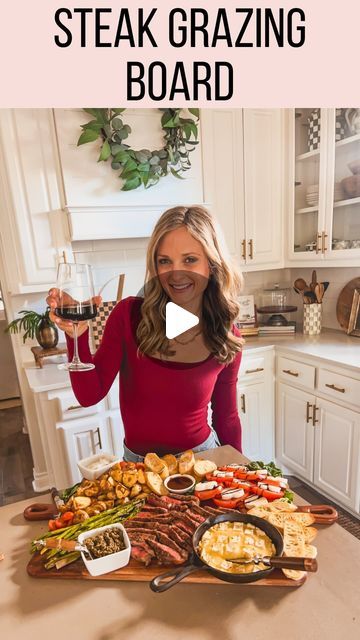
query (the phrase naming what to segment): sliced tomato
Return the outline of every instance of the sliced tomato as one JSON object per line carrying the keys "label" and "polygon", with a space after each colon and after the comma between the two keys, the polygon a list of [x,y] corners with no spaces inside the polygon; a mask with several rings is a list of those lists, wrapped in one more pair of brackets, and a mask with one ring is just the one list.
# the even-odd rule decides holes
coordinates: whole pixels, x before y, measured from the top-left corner
{"label": "sliced tomato", "polygon": [[68,524],[72,521],[74,517],[74,513],[70,511],[67,511],[61,515],[61,520],[64,524],[63,526],[69,525]]}
{"label": "sliced tomato", "polygon": [[213,499],[214,498],[221,493],[221,487],[216,487],[215,489],[209,490],[199,491],[195,491],[195,496],[201,500],[199,501],[204,501]]}
{"label": "sliced tomato", "polygon": [[239,479],[246,480],[248,475],[248,472],[244,471],[242,471],[236,470],[234,476]]}
{"label": "sliced tomato", "polygon": [[48,521],[48,525],[49,531],[55,531],[57,528],[55,522],[56,521],[52,519]]}
{"label": "sliced tomato", "polygon": [[261,495],[269,500],[269,501],[281,498],[284,496],[284,492],[277,493],[269,491],[264,489]]}
{"label": "sliced tomato", "polygon": [[262,496],[263,494],[263,489],[262,489],[257,485],[252,485],[250,488],[250,492],[257,495]]}
{"label": "sliced tomato", "polygon": [[242,500],[243,498],[232,499],[226,500],[218,498],[214,498],[213,500],[216,506],[220,507],[221,508],[235,509],[239,504]]}
{"label": "sliced tomato", "polygon": [[220,478],[216,476],[214,476],[212,472],[209,473],[205,475],[207,481],[213,481],[220,482],[225,479],[224,478]]}

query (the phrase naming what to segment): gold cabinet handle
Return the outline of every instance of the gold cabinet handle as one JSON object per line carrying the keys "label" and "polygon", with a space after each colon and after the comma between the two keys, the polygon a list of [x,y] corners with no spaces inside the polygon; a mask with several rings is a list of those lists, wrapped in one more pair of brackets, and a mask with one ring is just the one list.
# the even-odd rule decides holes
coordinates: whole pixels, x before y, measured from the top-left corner
{"label": "gold cabinet handle", "polygon": [[321,250],[323,254],[324,253],[327,251],[326,243],[326,239],[328,236],[324,230],[322,233],[322,246]]}
{"label": "gold cabinet handle", "polygon": [[246,260],[246,239],[244,239],[241,241],[242,253],[241,251],[241,256],[243,260]]}
{"label": "gold cabinet handle", "polygon": [[345,393],[345,388],[341,388],[336,386],[337,385],[331,384],[327,384],[326,382],[325,386],[331,389],[341,393]]}
{"label": "gold cabinet handle", "polygon": [[246,369],[245,374],[250,374],[259,372],[264,371],[264,368],[257,368],[255,369],[247,370]]}
{"label": "gold cabinet handle", "polygon": [[70,405],[72,406],[67,407],[66,411],[71,411],[80,409],[84,408],[80,405]]}
{"label": "gold cabinet handle", "polygon": [[316,418],[316,413],[319,409],[314,403],[313,408],[313,410],[312,423],[315,428],[316,424],[317,423],[320,421]]}
{"label": "gold cabinet handle", "polygon": [[294,377],[298,377],[300,375],[298,374],[300,373],[289,370],[283,370],[283,372]]}
{"label": "gold cabinet handle", "polygon": [[241,406],[241,410],[245,415],[246,411],[246,405],[245,394],[241,394],[240,399]]}
{"label": "gold cabinet handle", "polygon": [[306,422],[308,425],[311,419],[312,421],[312,416],[310,415],[310,411],[313,406],[312,403],[311,404],[308,400],[306,407]]}
{"label": "gold cabinet handle", "polygon": [[321,251],[322,253],[322,244],[320,248],[319,245],[319,240],[322,240],[322,234],[317,234],[316,241],[316,254],[317,254]]}
{"label": "gold cabinet handle", "polygon": [[253,241],[251,238],[248,242],[249,246],[249,258],[252,259],[253,259]]}
{"label": "gold cabinet handle", "polygon": [[95,447],[99,447],[101,451],[102,449],[102,443],[101,439],[100,428],[98,427],[93,431],[97,434],[98,438],[98,442],[96,444],[95,442]]}

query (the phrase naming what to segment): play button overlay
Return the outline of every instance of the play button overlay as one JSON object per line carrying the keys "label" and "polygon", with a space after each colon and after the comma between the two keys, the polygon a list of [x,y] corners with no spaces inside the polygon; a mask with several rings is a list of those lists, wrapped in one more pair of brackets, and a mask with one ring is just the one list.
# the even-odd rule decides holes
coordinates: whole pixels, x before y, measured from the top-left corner
{"label": "play button overlay", "polygon": [[166,305],[166,337],[171,340],[175,338],[190,329],[199,324],[199,318],[193,314],[173,302],[168,302]]}

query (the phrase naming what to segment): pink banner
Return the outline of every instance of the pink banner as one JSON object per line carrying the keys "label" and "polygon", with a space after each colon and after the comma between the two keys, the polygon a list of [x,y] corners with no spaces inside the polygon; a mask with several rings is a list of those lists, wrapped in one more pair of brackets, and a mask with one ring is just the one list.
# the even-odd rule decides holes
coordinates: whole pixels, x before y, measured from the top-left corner
{"label": "pink banner", "polygon": [[277,0],[229,0],[225,2],[184,0],[180,3],[169,0],[116,1],[112,0],[18,0],[14,2],[2,2],[0,10],[0,44],[2,67],[0,107],[61,107],[114,104],[125,107],[194,106],[255,107],[326,106],[360,104],[360,84],[358,80],[360,7],[359,0],[344,0],[340,3],[323,0]]}

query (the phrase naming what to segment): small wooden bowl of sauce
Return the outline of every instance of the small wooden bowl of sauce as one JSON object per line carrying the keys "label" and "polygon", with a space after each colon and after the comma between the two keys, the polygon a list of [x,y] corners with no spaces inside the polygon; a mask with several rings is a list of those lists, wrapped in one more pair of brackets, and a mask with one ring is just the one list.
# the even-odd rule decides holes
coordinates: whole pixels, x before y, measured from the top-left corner
{"label": "small wooden bowl of sauce", "polygon": [[190,492],[194,488],[195,484],[195,479],[191,475],[183,474],[174,474],[165,479],[164,484],[168,490],[172,493],[182,494]]}

